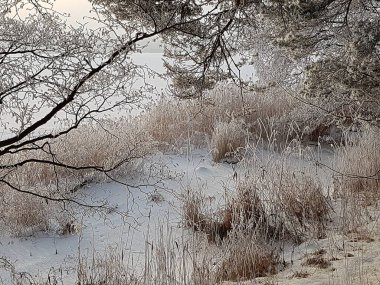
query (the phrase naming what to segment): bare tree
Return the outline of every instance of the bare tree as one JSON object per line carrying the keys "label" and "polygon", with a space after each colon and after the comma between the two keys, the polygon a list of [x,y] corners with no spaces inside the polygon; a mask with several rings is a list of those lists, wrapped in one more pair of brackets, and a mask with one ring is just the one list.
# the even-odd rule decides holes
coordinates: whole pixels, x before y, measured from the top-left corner
{"label": "bare tree", "polygon": [[[62,144],[62,140],[72,140],[69,135],[84,125],[98,124],[99,129],[106,127],[104,117],[114,111],[125,111],[130,104],[138,103],[144,93],[150,90],[150,86],[134,84],[138,80],[143,80],[149,70],[134,63],[126,56],[135,51],[137,45],[145,39],[153,37],[163,30],[158,30],[151,33],[133,32],[125,28],[123,34],[118,34],[117,29],[124,30],[116,22],[110,23],[104,18],[98,19],[101,24],[99,28],[89,29],[84,25],[76,28],[66,25],[60,14],[53,10],[50,1],[15,1],[1,0],[0,5],[0,71],[1,75],[0,88],[0,185],[2,189],[24,193],[55,201],[73,201],[64,194],[70,189],[55,193],[37,191],[37,185],[30,186],[20,180],[19,173],[24,171],[27,176],[33,175],[30,165],[40,170],[47,169],[55,174],[55,179],[49,183],[56,184],[59,189],[60,173],[66,171],[95,171],[108,176],[120,166],[144,155],[137,143],[132,144],[128,151],[118,154],[118,159],[109,164],[100,164],[86,160],[69,161],[63,154],[57,153],[57,147]],[[81,149],[72,141],[71,149]],[[119,141],[118,133],[114,131],[112,135]]]}
{"label": "bare tree", "polygon": [[[186,98],[200,97],[205,89],[213,87],[220,80],[231,79],[244,86],[239,76],[240,59],[251,57],[259,53],[263,60],[262,79],[273,77],[274,81],[278,81],[297,88],[291,90],[297,98],[301,95],[321,97],[332,101],[331,107],[317,106],[345,121],[358,120],[377,123],[379,111],[379,43],[380,39],[379,8],[377,1],[298,1],[174,0],[169,1],[115,0],[92,0],[101,25],[98,29],[90,30],[83,26],[76,28],[68,27],[51,8],[49,1],[39,4],[35,1],[8,1],[2,0],[0,13],[0,67],[2,78],[0,85],[0,102],[1,128],[8,131],[2,135],[0,143],[1,172],[0,183],[18,191],[23,190],[6,179],[13,170],[31,163],[47,164],[52,167],[76,170],[88,169],[108,173],[128,160],[125,156],[118,162],[110,166],[92,164],[74,165],[56,158],[51,142],[68,134],[87,121],[98,121],[106,113],[134,102],[144,90],[132,90],[134,79],[143,77],[144,71],[129,60],[127,55],[134,51],[143,40],[160,37],[165,45],[166,65],[168,73],[172,78],[173,91],[178,96]],[[60,127],[51,131],[50,125],[58,123]],[[266,66],[277,66],[269,74]],[[43,159],[36,152],[44,152],[47,158]],[[267,60],[275,53],[275,63]],[[278,46],[274,53],[270,46]]]}
{"label": "bare tree", "polygon": [[[2,189],[28,194],[51,201],[74,202],[67,193],[73,190],[60,185],[65,172],[99,172],[111,178],[111,174],[123,165],[145,154],[136,142],[111,163],[99,163],[86,160],[71,161],[58,152],[58,147],[77,149],[71,134],[82,131],[81,126],[95,124],[104,129],[103,118],[112,111],[121,110],[138,101],[149,86],[135,86],[135,81],[141,81],[149,70],[133,63],[128,56],[139,49],[144,41],[159,36],[174,47],[168,54],[175,62],[166,65],[173,78],[176,93],[184,97],[200,96],[205,88],[210,88],[219,80],[231,76],[231,64],[238,66],[231,59],[230,37],[235,35],[232,30],[237,9],[236,3],[197,1],[94,1],[95,20],[98,24],[97,28],[91,29],[83,25],[76,27],[69,26],[52,7],[53,1],[25,1],[2,0],[0,7],[0,71],[2,75],[0,85],[0,125],[1,129],[0,146],[0,185]],[[54,177],[48,184],[55,185],[55,191],[43,191],[37,190],[46,171],[52,172]],[[26,183],[20,178],[20,172],[27,176],[37,168],[39,177]],[[182,66],[178,64],[189,59],[197,60],[194,65]],[[190,40],[187,50],[178,44],[181,37],[183,41]],[[193,50],[198,52],[199,61],[193,57]],[[212,29],[205,28],[212,23]],[[117,133],[110,133],[118,139]],[[223,68],[223,64],[227,64],[227,69]]]}

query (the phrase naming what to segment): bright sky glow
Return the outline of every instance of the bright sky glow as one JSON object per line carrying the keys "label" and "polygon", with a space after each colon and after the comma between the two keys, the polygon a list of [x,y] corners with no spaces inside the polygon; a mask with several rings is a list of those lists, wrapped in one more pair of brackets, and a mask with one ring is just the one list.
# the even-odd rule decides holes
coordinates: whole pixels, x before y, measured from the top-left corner
{"label": "bright sky glow", "polygon": [[91,10],[92,6],[88,0],[56,0],[54,4],[54,8],[58,11],[62,13],[65,13],[70,14],[70,18],[67,20],[71,23],[79,22],[83,22],[85,20],[83,20],[85,16],[89,16],[92,15],[88,12]]}
{"label": "bright sky glow", "polygon": [[[95,16],[95,14],[91,15],[90,11],[92,7],[91,3],[87,0],[56,0],[54,3],[54,8],[56,11],[71,15],[66,19],[68,24],[73,25],[77,23],[90,23],[91,28],[91,20],[84,18],[86,17]],[[144,52],[162,53],[162,48],[159,46],[161,42],[151,42],[148,47],[144,48]]]}

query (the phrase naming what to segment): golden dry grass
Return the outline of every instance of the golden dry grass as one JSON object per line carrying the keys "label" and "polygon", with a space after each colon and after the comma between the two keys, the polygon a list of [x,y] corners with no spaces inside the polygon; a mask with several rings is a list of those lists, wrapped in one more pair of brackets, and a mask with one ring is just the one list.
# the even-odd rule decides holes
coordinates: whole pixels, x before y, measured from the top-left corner
{"label": "golden dry grass", "polygon": [[380,196],[380,134],[377,128],[373,129],[369,129],[363,133],[356,140],[345,145],[337,149],[335,161],[336,167],[336,172],[334,172],[334,191],[333,195],[339,206],[339,211],[340,229],[345,233],[349,233],[355,231],[361,231],[358,229],[372,220],[372,211],[376,211]]}
{"label": "golden dry grass", "polygon": [[[15,187],[23,191],[29,191],[41,195],[54,198],[70,197],[77,190],[88,183],[106,180],[110,177],[117,178],[126,175],[132,175],[142,171],[144,157],[154,152],[156,146],[141,128],[133,122],[123,119],[116,121],[99,121],[97,125],[84,125],[57,139],[46,141],[43,149],[21,152],[14,155],[2,156],[0,160],[2,165],[19,163],[31,159],[36,159],[55,162],[74,167],[93,167],[85,169],[76,170],[47,163],[29,162],[10,171],[6,169],[0,170],[0,174]],[[7,231],[15,235],[33,234],[34,232],[51,230],[51,223],[57,224],[61,227],[65,226],[67,221],[62,221],[57,217],[63,215],[59,203],[54,202],[17,192],[3,183],[0,187],[0,206],[3,210],[0,226]],[[107,170],[116,168],[104,174],[101,170]]]}
{"label": "golden dry grass", "polygon": [[142,283],[130,273],[129,274],[124,257],[123,249],[108,247],[103,254],[97,253],[93,253],[92,258],[82,257],[79,261],[77,271],[77,284],[80,285],[137,285]]}
{"label": "golden dry grass", "polygon": [[204,213],[205,209],[204,198],[200,193],[189,191],[186,196],[183,205],[183,214],[182,214],[184,221],[184,226],[191,228],[196,231],[203,231],[206,227],[207,222],[206,217]]}
{"label": "golden dry grass", "polygon": [[195,231],[200,231],[204,232],[207,236],[209,243],[218,243],[225,238],[232,228],[232,224],[233,214],[230,208],[225,209],[216,213],[211,211],[206,207],[205,198],[201,193],[197,192],[193,192],[189,191],[186,196],[183,205],[183,213],[184,225],[189,228],[191,228]]}
{"label": "golden dry grass", "polygon": [[255,231],[263,233],[268,231],[268,227],[270,227],[268,223],[268,219],[264,204],[259,195],[257,191],[258,190],[255,184],[242,180],[244,181],[239,181],[236,187],[236,197],[233,197],[228,204],[228,208],[232,212],[233,216],[233,227],[238,229],[245,230]]}
{"label": "golden dry grass", "polygon": [[216,124],[211,136],[210,146],[209,147],[211,150],[213,161],[218,162],[225,160],[234,160],[239,159],[239,152],[241,152],[245,145],[247,134],[244,129],[244,125],[241,121],[233,120],[229,122],[219,122]]}
{"label": "golden dry grass", "polygon": [[[336,156],[337,164],[339,173],[336,174],[337,183],[336,185],[335,194],[342,197],[353,195],[357,195],[358,202],[362,201],[368,204],[368,202],[378,200],[380,197],[380,132],[376,129],[366,130],[358,141],[347,145],[338,149]],[[366,198],[364,201],[362,198]]]}
{"label": "golden dry grass", "polygon": [[44,200],[36,197],[25,197],[25,194],[17,193],[9,193],[9,190],[3,189],[3,195],[1,203],[1,219],[10,233],[15,236],[27,236],[36,232],[47,231],[49,228],[49,219],[50,209]]}
{"label": "golden dry grass", "polygon": [[325,237],[326,223],[330,210],[329,200],[324,194],[322,190],[322,186],[313,178],[302,172],[292,171],[285,165],[281,165],[285,162],[280,162],[280,165],[274,165],[268,172],[267,176],[259,184],[260,189],[266,193],[268,211],[274,215],[276,227],[279,227],[282,234],[287,235],[292,239],[299,242],[308,236],[320,238]]}
{"label": "golden dry grass", "polygon": [[226,254],[217,270],[215,274],[218,281],[239,281],[250,280],[259,277],[271,275],[276,273],[279,261],[279,257],[277,255],[275,250],[268,245],[255,239],[254,237],[241,233],[237,233],[232,237],[222,246]]}
{"label": "golden dry grass", "polygon": [[[243,122],[245,133],[249,132],[258,138],[263,138],[269,127],[273,119],[285,114],[294,108],[295,104],[290,98],[280,95],[276,97],[266,96],[262,94],[244,90],[243,94],[238,87],[232,84],[220,84],[202,98],[194,100],[173,100],[164,99],[160,101],[154,106],[140,117],[147,131],[165,150],[174,148],[178,149],[189,143],[195,146],[206,146],[211,136],[220,135],[220,125],[229,123],[233,121]],[[226,151],[220,151],[222,157],[224,153],[230,152],[236,149],[233,144],[230,148],[226,142]],[[211,150],[216,149],[215,144],[211,144]],[[235,127],[242,126],[236,124]]]}

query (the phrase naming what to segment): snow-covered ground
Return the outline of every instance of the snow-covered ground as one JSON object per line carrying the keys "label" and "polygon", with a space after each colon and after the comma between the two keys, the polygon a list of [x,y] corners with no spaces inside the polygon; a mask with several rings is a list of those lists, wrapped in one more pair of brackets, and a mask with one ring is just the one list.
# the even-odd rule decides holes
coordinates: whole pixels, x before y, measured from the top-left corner
{"label": "snow-covered ground", "polygon": [[[181,211],[183,194],[189,189],[202,191],[205,197],[210,200],[210,205],[223,205],[226,192],[234,192],[234,186],[237,180],[244,176],[248,164],[242,162],[236,166],[225,163],[213,163],[210,153],[206,150],[195,150],[188,154],[168,154],[157,155],[154,159],[165,166],[171,177],[160,184],[135,188],[128,188],[122,184],[114,182],[89,185],[79,191],[85,202],[95,204],[105,200],[115,210],[100,214],[84,209],[76,212],[76,234],[60,235],[52,233],[40,234],[30,237],[15,238],[10,236],[0,236],[0,255],[5,257],[15,265],[16,271],[25,271],[30,273],[34,276],[46,276],[50,272],[60,273],[66,284],[73,284],[75,280],[79,254],[90,257],[93,251],[101,252],[108,247],[123,247],[129,250],[128,266],[133,266],[137,272],[143,268],[145,250],[147,245],[155,243],[160,226],[167,226],[171,228],[173,240],[181,240],[186,231],[181,225]],[[262,150],[256,152],[254,158],[256,167],[264,167],[270,160],[277,159],[277,154]],[[296,154],[290,156],[291,162],[306,171],[316,171],[313,162],[309,162]],[[327,151],[320,152],[324,163],[330,163],[332,155]],[[0,280],[6,280],[8,273],[0,270]],[[238,177],[234,179],[235,170]]]}
{"label": "snow-covered ground", "polygon": [[[250,159],[251,165],[244,162],[234,165],[223,163],[214,163],[209,152],[203,149],[186,154],[163,154],[154,156],[154,160],[165,166],[166,171],[171,176],[160,184],[135,188],[128,188],[122,184],[114,182],[89,185],[79,190],[79,194],[88,202],[106,201],[115,209],[98,215],[88,210],[76,211],[76,233],[64,235],[51,233],[39,234],[35,236],[17,238],[2,235],[0,239],[0,255],[15,265],[16,272],[27,272],[35,276],[46,278],[49,274],[59,276],[67,284],[75,284],[79,256],[91,258],[93,252],[102,253],[108,248],[123,248],[127,257],[125,263],[138,274],[143,272],[146,248],[155,246],[162,235],[161,228],[165,229],[166,233],[170,232],[170,241],[180,244],[191,233],[182,226],[181,219],[183,196],[189,188],[203,192],[205,199],[210,199],[210,204],[223,205],[226,192],[233,192],[236,181],[243,177],[249,166],[262,167],[279,158],[277,153],[258,149]],[[311,284],[380,284],[380,239],[357,238],[338,234],[329,234],[325,239],[311,240],[297,246],[289,246],[284,252],[283,256],[287,264],[284,270],[273,276],[245,282],[245,284]],[[316,168],[315,159],[332,167],[333,155],[330,150],[317,151],[313,150],[304,153],[298,152],[289,155],[288,159],[295,168],[324,177],[331,177],[331,173],[322,168]],[[306,258],[322,248],[324,258],[332,262],[326,270],[304,265]],[[7,284],[10,280],[10,272],[0,268],[0,283]],[[372,236],[379,232],[377,218],[370,227]],[[324,187],[328,188],[331,183],[331,179],[324,179]],[[238,177],[234,179],[235,170]],[[136,181],[136,177],[130,178]]]}
{"label": "snow-covered ground", "polygon": [[[207,194],[211,196],[222,196],[223,186],[231,182],[233,173],[230,165],[211,163],[208,151],[198,151],[190,155],[166,155],[160,158],[177,178],[165,181],[159,187],[151,186],[143,186],[139,188],[128,188],[121,184],[114,182],[90,185],[80,190],[81,196],[86,197],[85,202],[95,204],[101,201],[105,201],[116,210],[108,213],[97,214],[85,209],[77,214],[77,233],[62,236],[54,233],[42,234],[31,237],[14,238],[10,236],[0,236],[0,255],[5,257],[14,264],[17,271],[25,271],[30,273],[34,276],[46,276],[50,271],[62,273],[63,279],[70,284],[74,283],[76,276],[76,268],[78,261],[78,254],[85,255],[91,254],[93,250],[101,252],[108,247],[121,246],[129,248],[133,258],[134,265],[137,269],[143,265],[146,242],[154,243],[154,233],[158,230],[159,226],[168,224],[176,230],[173,236],[181,237],[184,230],[180,228],[181,218],[181,195],[189,186],[207,189]],[[0,280],[6,280],[6,272],[0,270]]]}

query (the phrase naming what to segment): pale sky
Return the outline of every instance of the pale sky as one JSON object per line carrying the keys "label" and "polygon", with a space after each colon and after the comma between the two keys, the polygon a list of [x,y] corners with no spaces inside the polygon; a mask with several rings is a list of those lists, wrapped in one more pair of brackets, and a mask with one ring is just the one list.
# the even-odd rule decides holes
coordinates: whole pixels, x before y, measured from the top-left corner
{"label": "pale sky", "polygon": [[[89,20],[84,18],[91,16],[90,11],[92,7],[91,3],[87,0],[56,0],[54,4],[54,8],[58,11],[64,13],[70,14],[70,16],[67,20],[69,24],[74,24],[78,22],[82,23],[89,22]],[[161,53],[163,52],[159,42],[151,42],[148,47],[143,50],[144,52],[153,53]]]}
{"label": "pale sky", "polygon": [[56,0],[54,4],[54,8],[58,11],[60,12],[69,13],[71,18],[73,22],[79,21],[83,21],[83,17],[91,15],[89,13],[92,7],[89,1],[85,0]]}

